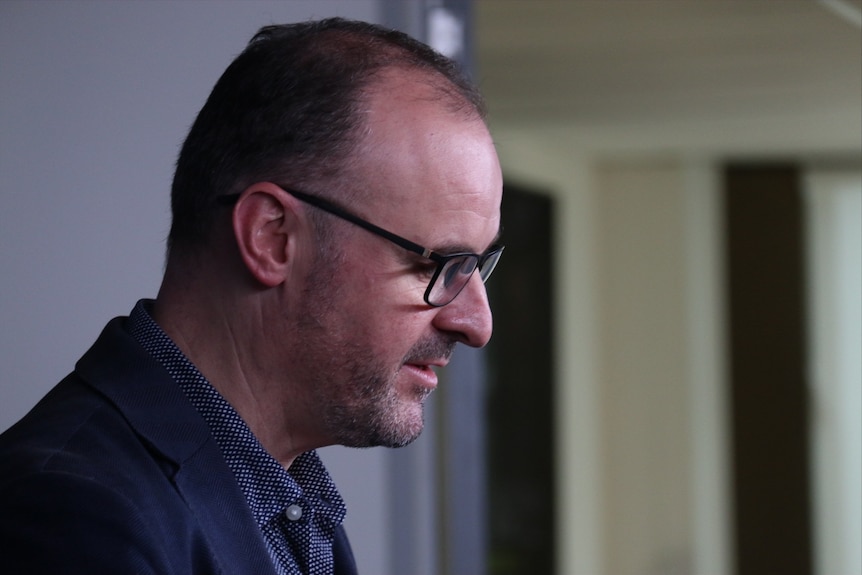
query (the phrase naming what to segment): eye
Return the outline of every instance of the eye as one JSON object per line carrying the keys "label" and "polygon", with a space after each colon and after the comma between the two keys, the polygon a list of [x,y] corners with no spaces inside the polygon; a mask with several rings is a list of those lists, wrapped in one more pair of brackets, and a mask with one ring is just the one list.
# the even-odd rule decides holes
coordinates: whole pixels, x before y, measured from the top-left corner
{"label": "eye", "polygon": [[463,256],[448,260],[445,265],[443,271],[443,277],[444,285],[452,285],[461,282],[464,276],[468,276],[472,274],[476,267],[477,261],[475,257]]}
{"label": "eye", "polygon": [[416,263],[415,267],[417,275],[421,277],[424,280],[430,280],[434,275],[438,267],[437,263],[432,261],[425,260]]}

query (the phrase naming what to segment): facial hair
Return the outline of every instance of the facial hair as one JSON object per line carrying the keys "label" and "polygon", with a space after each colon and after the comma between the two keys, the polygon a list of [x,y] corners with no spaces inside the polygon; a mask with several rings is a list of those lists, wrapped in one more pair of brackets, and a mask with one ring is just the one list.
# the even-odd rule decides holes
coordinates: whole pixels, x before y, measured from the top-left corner
{"label": "facial hair", "polygon": [[354,329],[346,328],[344,315],[350,312],[339,307],[345,284],[338,280],[339,258],[330,259],[320,254],[313,276],[309,277],[304,292],[303,305],[298,317],[307,374],[306,380],[311,396],[311,408],[320,414],[325,433],[336,443],[350,447],[402,447],[417,439],[424,426],[423,403],[430,392],[427,388],[416,386],[408,390],[398,388],[398,378],[403,365],[430,359],[449,359],[456,342],[441,334],[418,341],[396,366],[374,355],[374,348]]}
{"label": "facial hair", "polygon": [[424,415],[423,404],[430,392],[426,387],[416,386],[406,390],[399,388],[397,380],[401,369],[405,364],[429,358],[448,358],[452,353],[454,342],[439,338],[420,342],[407,353],[394,372],[381,365],[369,361],[367,352],[344,357],[339,363],[350,374],[349,378],[341,382],[333,382],[327,391],[328,407],[324,420],[327,427],[341,445],[352,447],[403,447],[418,438],[424,426]]}

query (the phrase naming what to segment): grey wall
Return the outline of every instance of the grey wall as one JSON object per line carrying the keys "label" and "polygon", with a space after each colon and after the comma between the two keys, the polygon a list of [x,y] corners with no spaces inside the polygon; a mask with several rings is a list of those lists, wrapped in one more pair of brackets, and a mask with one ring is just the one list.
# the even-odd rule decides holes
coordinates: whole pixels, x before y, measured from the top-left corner
{"label": "grey wall", "polygon": [[[0,304],[0,431],[14,423],[71,368],[111,317],[127,314],[138,298],[155,296],[160,280],[165,238],[169,225],[169,187],[176,154],[187,130],[217,78],[258,27],[266,24],[335,15],[380,21],[382,4],[376,0],[303,0],[256,2],[152,2],[12,1],[0,1]],[[323,452],[350,508],[347,523],[362,573],[387,574],[385,450],[354,451],[334,448]]]}

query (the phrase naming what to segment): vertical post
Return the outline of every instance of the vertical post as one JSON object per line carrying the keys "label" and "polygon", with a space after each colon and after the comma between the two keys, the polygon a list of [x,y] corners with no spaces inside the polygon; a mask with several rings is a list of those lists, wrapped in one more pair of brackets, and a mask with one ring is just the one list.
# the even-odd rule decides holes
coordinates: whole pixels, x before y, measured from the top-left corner
{"label": "vertical post", "polygon": [[[480,575],[486,572],[485,437],[485,355],[483,351],[459,346],[441,379],[441,385],[426,406],[426,427],[422,437],[413,446],[394,452],[390,460],[391,504],[391,526],[399,541],[393,546],[392,573],[463,575]],[[383,24],[401,30],[427,43],[440,52],[457,61],[469,75],[473,69],[472,0],[381,0]]]}
{"label": "vertical post", "polygon": [[[441,548],[441,572],[450,575],[469,575],[486,573],[486,567],[485,442],[485,379],[484,354],[482,350],[459,349],[449,367],[439,398],[439,435],[440,518],[439,529]],[[426,0],[425,7],[426,42],[443,54],[458,61],[468,74],[473,73],[472,42],[472,0]]]}

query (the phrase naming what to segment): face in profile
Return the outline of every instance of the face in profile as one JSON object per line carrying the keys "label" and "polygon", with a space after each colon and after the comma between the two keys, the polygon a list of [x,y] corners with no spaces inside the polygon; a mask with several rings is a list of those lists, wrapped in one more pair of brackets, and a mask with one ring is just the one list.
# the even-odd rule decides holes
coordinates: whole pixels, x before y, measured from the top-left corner
{"label": "face in profile", "polygon": [[[422,299],[436,264],[346,221],[331,217],[325,225],[341,226],[338,263],[327,262],[333,255],[325,253],[308,278],[300,318],[303,367],[316,409],[325,415],[322,423],[332,442],[355,447],[405,445],[417,438],[423,427],[423,401],[437,386],[436,368],[446,364],[457,342],[479,347],[488,342],[492,326],[486,293],[479,275],[475,273],[461,293],[445,307],[431,307]],[[373,96],[367,120],[373,129],[360,147],[354,183],[369,191],[349,209],[368,221],[440,253],[470,252],[484,253],[498,237],[502,177],[493,143],[484,122],[477,118],[467,118],[444,107],[425,84],[390,78],[387,82],[395,84]]]}

